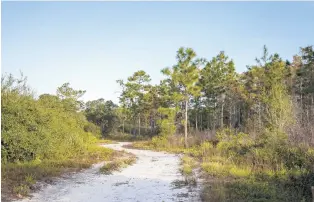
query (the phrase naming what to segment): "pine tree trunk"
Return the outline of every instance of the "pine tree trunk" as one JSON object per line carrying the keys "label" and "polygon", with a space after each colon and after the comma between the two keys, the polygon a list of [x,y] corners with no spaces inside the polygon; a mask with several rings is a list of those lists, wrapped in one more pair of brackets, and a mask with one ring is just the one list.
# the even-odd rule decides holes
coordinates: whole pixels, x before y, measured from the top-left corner
{"label": "pine tree trunk", "polygon": [[240,124],[242,124],[241,119],[241,112],[242,114],[241,109],[242,105],[240,105],[238,109],[238,115],[239,127],[243,126]]}
{"label": "pine tree trunk", "polygon": [[203,120],[202,113],[201,111],[200,118],[200,131],[202,131],[203,127]]}
{"label": "pine tree trunk", "polygon": [[261,103],[259,100],[259,114],[258,112],[259,116],[259,120],[258,125],[259,123],[258,127],[258,130],[261,130],[262,126],[261,128]]}
{"label": "pine tree trunk", "polygon": [[208,118],[207,123],[207,129],[210,130],[210,113],[208,113],[207,120]]}
{"label": "pine tree trunk", "polygon": [[224,113],[223,112],[224,108],[224,104],[222,102],[221,111],[221,128],[223,128],[223,120],[224,116],[223,118]]}
{"label": "pine tree trunk", "polygon": [[303,99],[302,92],[303,94],[302,89],[302,80],[301,78],[300,91],[300,99],[301,113],[300,112],[301,117],[301,121],[302,127],[304,123],[303,120]]}
{"label": "pine tree trunk", "polygon": [[234,123],[236,123],[237,115],[236,116],[237,110],[236,105],[234,105],[233,110],[233,120],[232,125],[234,128],[236,124]]}
{"label": "pine tree trunk", "polygon": [[216,129],[216,123],[217,119],[216,114],[216,103],[215,101],[215,105],[213,113],[213,127],[212,127],[215,132]]}
{"label": "pine tree trunk", "polygon": [[311,99],[311,108],[310,106],[311,111],[310,111],[311,113],[310,116],[312,120],[314,112],[313,110],[314,102],[314,97],[312,94]]}
{"label": "pine tree trunk", "polygon": [[232,106],[230,106],[229,111],[229,128],[232,128]]}
{"label": "pine tree trunk", "polygon": [[187,117],[188,113],[188,100],[186,100],[185,103],[185,145],[186,149],[188,146],[187,135],[188,137],[187,130],[188,116]]}
{"label": "pine tree trunk", "polygon": [[124,128],[124,119],[123,122],[123,135],[125,133]]}
{"label": "pine tree trunk", "polygon": [[196,111],[196,116],[195,117],[196,121],[195,128],[196,126],[196,131],[198,131],[198,124],[197,120],[198,122],[197,117],[197,113]]}
{"label": "pine tree trunk", "polygon": [[140,115],[139,113],[139,118],[138,122],[139,126],[138,124],[139,132],[139,137],[141,133],[140,132]]}

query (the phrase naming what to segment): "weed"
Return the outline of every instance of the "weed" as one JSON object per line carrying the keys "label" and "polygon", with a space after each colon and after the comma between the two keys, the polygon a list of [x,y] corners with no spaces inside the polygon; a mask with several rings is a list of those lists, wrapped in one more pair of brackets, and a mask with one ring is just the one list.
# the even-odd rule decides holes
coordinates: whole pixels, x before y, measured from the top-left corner
{"label": "weed", "polygon": [[120,171],[121,169],[133,164],[136,162],[136,157],[132,156],[131,157],[123,158],[113,161],[105,163],[100,169],[100,173],[108,175],[112,174],[113,171]]}
{"label": "weed", "polygon": [[24,184],[20,184],[22,185],[14,186],[13,188],[13,192],[20,197],[22,196],[26,196],[28,195],[30,191],[29,186],[28,186]]}

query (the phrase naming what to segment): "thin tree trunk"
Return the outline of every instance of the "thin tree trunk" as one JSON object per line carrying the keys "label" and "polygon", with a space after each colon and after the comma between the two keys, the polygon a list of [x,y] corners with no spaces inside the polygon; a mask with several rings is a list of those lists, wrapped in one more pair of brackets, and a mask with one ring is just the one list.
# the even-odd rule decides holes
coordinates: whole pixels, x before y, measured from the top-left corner
{"label": "thin tree trunk", "polygon": [[313,113],[313,109],[314,101],[314,97],[312,94],[311,98],[311,102],[310,111],[310,116],[312,119]]}
{"label": "thin tree trunk", "polygon": [[125,133],[124,128],[124,119],[123,122],[123,135]]}
{"label": "thin tree trunk", "polygon": [[232,106],[230,106],[229,111],[229,128],[232,128]]}
{"label": "thin tree trunk", "polygon": [[241,123],[240,118],[241,108],[242,107],[238,105],[236,108],[236,123],[238,123],[238,127],[240,127]]}
{"label": "thin tree trunk", "polygon": [[304,123],[303,120],[303,101],[302,92],[303,94],[302,89],[302,80],[301,78],[300,91],[300,96],[301,110],[301,115],[300,113],[301,117],[301,121],[302,127]]}
{"label": "thin tree trunk", "polygon": [[237,113],[236,105],[234,105],[233,110],[233,122],[232,123],[233,127],[235,127],[236,119],[237,118],[236,111]]}
{"label": "thin tree trunk", "polygon": [[198,122],[197,117],[197,111],[196,113],[196,117],[195,115],[196,121],[196,125],[195,123],[196,131],[198,131],[198,124],[197,120]]}
{"label": "thin tree trunk", "polygon": [[262,126],[261,128],[261,103],[259,100],[259,121],[258,130],[261,130]]}
{"label": "thin tree trunk", "polygon": [[133,118],[132,132],[133,135],[136,136],[136,117]]}
{"label": "thin tree trunk", "polygon": [[153,119],[151,115],[150,117],[150,132],[151,136],[153,132]]}
{"label": "thin tree trunk", "polygon": [[188,146],[187,135],[188,137],[187,130],[188,116],[187,117],[188,113],[188,100],[186,100],[185,103],[185,145],[186,149]]}
{"label": "thin tree trunk", "polygon": [[224,116],[223,118],[224,112],[223,114],[224,107],[224,103],[222,103],[221,110],[221,128],[223,128],[223,120]]}
{"label": "thin tree trunk", "polygon": [[200,118],[200,130],[201,132],[203,128],[202,124],[203,125],[202,113],[201,111]]}
{"label": "thin tree trunk", "polygon": [[210,113],[208,113],[207,119],[208,117],[207,124],[207,129],[210,130]]}
{"label": "thin tree trunk", "polygon": [[139,126],[139,137],[140,135],[140,122],[141,124],[140,119],[140,113],[139,116],[138,125],[139,123],[138,128]]}
{"label": "thin tree trunk", "polygon": [[309,111],[309,107],[310,106],[306,107],[306,111],[307,121],[308,124],[310,122]]}
{"label": "thin tree trunk", "polygon": [[216,114],[216,102],[215,102],[213,114],[213,129],[215,132],[216,128],[216,123],[217,119]]}

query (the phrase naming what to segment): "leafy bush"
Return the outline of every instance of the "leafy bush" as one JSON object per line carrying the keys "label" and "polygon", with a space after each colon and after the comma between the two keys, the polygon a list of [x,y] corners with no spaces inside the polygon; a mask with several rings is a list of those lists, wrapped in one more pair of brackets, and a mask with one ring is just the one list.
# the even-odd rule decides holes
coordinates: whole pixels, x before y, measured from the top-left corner
{"label": "leafy bush", "polygon": [[2,113],[1,120],[1,131],[2,135],[1,140],[2,163],[30,161],[36,159],[66,159],[85,152],[90,145],[96,141],[96,137],[92,133],[96,131],[96,128],[86,120],[85,116],[75,108],[76,102],[69,98],[61,98],[57,96],[45,94],[36,99],[27,86],[25,78],[19,79],[15,79],[10,75],[2,77],[1,106]]}

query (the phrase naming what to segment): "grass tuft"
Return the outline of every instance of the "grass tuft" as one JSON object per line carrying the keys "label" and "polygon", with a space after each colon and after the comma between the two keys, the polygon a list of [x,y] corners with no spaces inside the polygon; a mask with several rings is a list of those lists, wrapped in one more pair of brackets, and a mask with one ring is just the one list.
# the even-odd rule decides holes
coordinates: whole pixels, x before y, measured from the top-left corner
{"label": "grass tuft", "polygon": [[108,175],[112,174],[113,171],[120,171],[121,169],[133,164],[136,162],[136,157],[134,156],[130,156],[126,158],[123,158],[113,161],[105,163],[100,169],[100,173]]}

